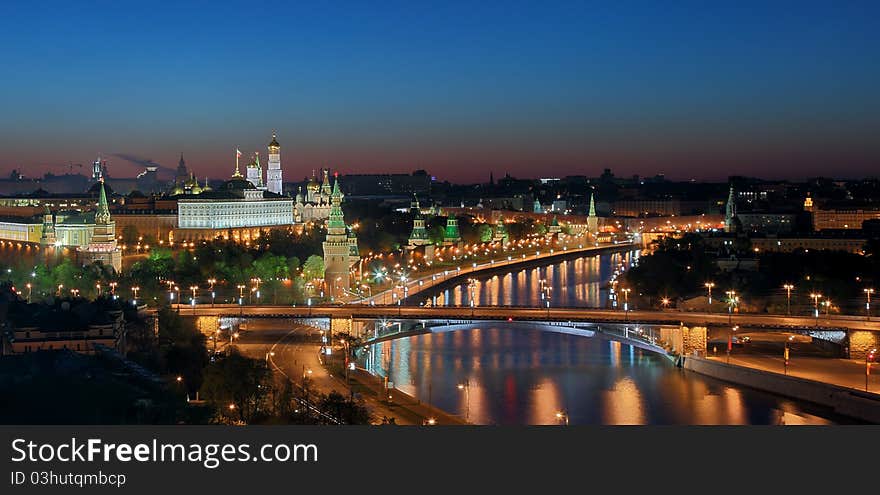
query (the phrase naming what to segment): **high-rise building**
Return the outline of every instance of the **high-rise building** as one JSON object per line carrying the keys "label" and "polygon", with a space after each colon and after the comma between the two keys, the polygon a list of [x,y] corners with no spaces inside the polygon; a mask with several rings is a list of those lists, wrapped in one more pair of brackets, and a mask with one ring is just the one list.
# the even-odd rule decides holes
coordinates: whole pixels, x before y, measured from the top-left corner
{"label": "high-rise building", "polygon": [[267,187],[268,191],[279,195],[283,194],[282,189],[282,176],[280,150],[280,145],[277,141],[275,132],[273,132],[272,139],[268,146],[268,150]]}
{"label": "high-rise building", "polygon": [[102,161],[101,157],[99,155],[93,163],[92,172],[92,176],[91,178],[93,182],[97,182],[102,180],[104,176],[106,169],[106,161]]}

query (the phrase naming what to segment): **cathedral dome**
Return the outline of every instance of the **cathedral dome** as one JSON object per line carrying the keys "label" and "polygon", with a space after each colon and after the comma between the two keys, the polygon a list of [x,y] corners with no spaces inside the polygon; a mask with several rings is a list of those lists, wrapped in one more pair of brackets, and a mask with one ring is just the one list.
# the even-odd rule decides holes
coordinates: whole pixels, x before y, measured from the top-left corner
{"label": "cathedral dome", "polygon": [[317,181],[315,177],[313,176],[310,180],[307,185],[307,189],[310,191],[314,192],[318,192],[320,188],[320,186]]}
{"label": "cathedral dome", "polygon": [[280,148],[280,144],[277,142],[276,135],[277,134],[273,133],[272,140],[268,145],[268,147]]}

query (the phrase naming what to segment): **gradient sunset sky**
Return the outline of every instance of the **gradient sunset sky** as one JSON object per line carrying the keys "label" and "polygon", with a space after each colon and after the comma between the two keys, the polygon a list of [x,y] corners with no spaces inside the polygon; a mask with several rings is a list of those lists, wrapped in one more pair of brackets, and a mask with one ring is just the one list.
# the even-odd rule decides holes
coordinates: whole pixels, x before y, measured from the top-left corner
{"label": "gradient sunset sky", "polygon": [[702,1],[526,2],[184,2],[32,2],[3,6],[0,17],[0,174],[19,167],[29,176],[65,171],[67,162],[89,164],[99,152],[109,160],[111,176],[132,176],[143,168],[118,156],[148,160],[173,168],[181,151],[199,177],[225,178],[233,171],[235,147],[247,155],[258,149],[264,159],[272,130],[277,128],[286,180],[296,180],[325,165],[344,173],[409,172],[422,167],[441,180],[473,182],[508,173],[520,177],[597,175],[608,166],[618,175],[665,173],[668,178],[721,180],[732,174],[795,179],[818,175],[841,177],[876,175],[880,164],[880,1],[708,2]]}

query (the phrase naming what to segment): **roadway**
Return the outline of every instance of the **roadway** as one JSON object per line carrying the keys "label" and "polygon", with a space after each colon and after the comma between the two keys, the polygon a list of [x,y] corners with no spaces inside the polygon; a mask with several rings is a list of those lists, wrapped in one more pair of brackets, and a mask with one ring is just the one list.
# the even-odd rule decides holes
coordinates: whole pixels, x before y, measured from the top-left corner
{"label": "roadway", "polygon": [[625,311],[621,310],[581,308],[479,307],[444,307],[389,305],[367,305],[355,304],[328,306],[280,306],[264,305],[256,306],[218,305],[213,307],[209,305],[195,306],[180,305],[180,315],[209,316],[279,317],[321,317],[367,319],[382,318],[433,319],[526,320],[561,321],[578,321],[598,323],[703,326],[725,327],[735,325],[742,327],[803,330],[820,329],[838,329],[880,331],[880,320],[863,317],[836,315],[818,317],[757,314],[738,314],[693,312],[642,310]]}
{"label": "roadway", "polygon": [[411,298],[418,293],[466,276],[513,266],[575,255],[598,254],[608,251],[629,250],[640,248],[639,244],[632,242],[617,242],[586,245],[581,237],[575,236],[567,239],[562,246],[552,247],[536,248],[533,253],[522,251],[480,262],[470,261],[462,261],[459,266],[433,270],[419,277],[409,277],[397,282],[395,286],[365,297],[350,293],[347,302],[377,304],[394,303],[399,299]]}
{"label": "roadway", "polygon": [[[244,331],[234,345],[245,355],[257,359],[265,359],[270,368],[298,385],[307,382],[310,390],[326,394],[336,392],[347,397],[354,389],[363,392],[359,394],[374,420],[372,424],[381,424],[381,417],[394,418],[396,425],[422,425],[427,418],[435,418],[437,424],[464,424],[462,420],[419,401],[395,389],[390,391],[393,398],[390,404],[384,400],[385,393],[381,381],[360,369],[352,373],[350,384],[342,377],[332,375],[324,365],[320,355],[321,344],[315,340],[319,337],[319,330],[305,325],[294,324],[290,329],[272,326],[255,331]],[[344,352],[337,345],[333,351]]]}

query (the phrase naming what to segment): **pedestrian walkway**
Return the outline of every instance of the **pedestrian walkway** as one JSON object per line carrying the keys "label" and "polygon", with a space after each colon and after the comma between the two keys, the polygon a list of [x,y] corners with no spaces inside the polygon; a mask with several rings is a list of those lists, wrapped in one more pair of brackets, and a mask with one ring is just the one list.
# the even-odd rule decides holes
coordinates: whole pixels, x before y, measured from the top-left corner
{"label": "pedestrian walkway", "polygon": [[[735,353],[728,358],[730,364],[822,382],[858,390],[865,391],[867,377],[867,390],[874,393],[880,393],[880,364],[874,363],[868,375],[865,361],[816,357],[801,357],[791,356],[787,367],[782,356],[758,355],[750,354],[741,356]],[[710,352],[708,358],[715,361],[728,362],[727,353],[719,353],[715,356]]]}

